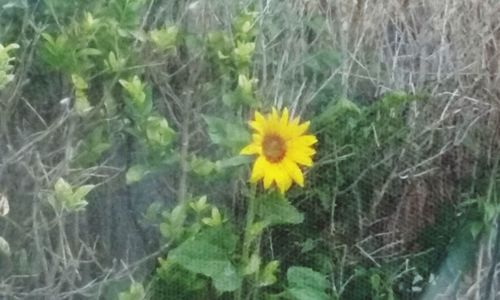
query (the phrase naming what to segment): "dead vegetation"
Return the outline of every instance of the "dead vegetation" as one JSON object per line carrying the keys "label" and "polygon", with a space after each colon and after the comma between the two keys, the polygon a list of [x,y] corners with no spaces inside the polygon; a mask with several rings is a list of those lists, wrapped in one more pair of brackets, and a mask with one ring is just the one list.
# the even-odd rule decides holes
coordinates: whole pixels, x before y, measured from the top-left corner
{"label": "dead vegetation", "polygon": [[[500,5],[496,1],[442,0],[401,1],[298,0],[294,1],[260,1],[256,8],[261,13],[254,72],[259,81],[259,92],[270,104],[290,106],[296,114],[307,114],[321,92],[333,82],[338,82],[341,96],[370,102],[390,91],[400,90],[416,94],[425,93],[428,101],[412,104],[407,121],[412,130],[412,139],[408,147],[392,154],[398,163],[388,177],[372,186],[376,201],[371,210],[359,215],[361,227],[357,243],[378,265],[389,259],[424,250],[415,242],[422,229],[436,222],[438,205],[459,205],[459,192],[463,179],[477,176],[485,168],[493,168],[500,156],[500,77],[498,73],[500,48]],[[85,169],[75,169],[70,165],[86,126],[70,113],[63,99],[71,96],[72,90],[56,73],[40,78],[34,58],[40,41],[39,26],[31,23],[30,16],[43,1],[32,1],[19,27],[17,39],[29,46],[17,53],[16,81],[0,92],[0,192],[8,197],[11,208],[9,216],[0,218],[0,235],[8,239],[12,249],[17,249],[10,259],[0,258],[0,297],[15,299],[73,299],[102,297],[105,284],[132,276],[139,279],[146,275],[163,249],[152,240],[156,235],[143,228],[140,220],[147,203],[132,202],[137,198],[170,198],[163,201],[174,201],[174,195],[159,181],[131,190],[120,185],[125,159],[117,148],[101,165]],[[492,299],[499,294],[495,230],[483,237],[472,271],[457,285],[453,280],[436,294],[446,294],[445,299],[486,299],[484,295],[490,293]],[[46,196],[57,178],[69,174],[75,184],[97,179],[100,188],[86,212],[64,218],[55,214],[46,203]],[[230,0],[214,4],[207,1],[195,1],[179,4],[182,17],[198,21],[174,20],[196,30],[209,26],[228,27],[234,14]],[[172,120],[179,118],[181,127],[187,113],[196,130],[203,128],[202,121],[192,116],[192,107],[179,107],[187,102],[174,102],[175,90],[163,85],[160,90],[165,96],[161,105]],[[323,76],[307,77],[306,59],[319,49],[336,49],[341,63],[320,66]],[[155,69],[149,74],[158,85],[169,70]],[[383,236],[381,245],[364,240],[371,234]],[[167,14],[164,7],[150,14],[157,21]],[[196,90],[196,80],[187,80],[185,90]],[[380,221],[381,225],[372,233],[369,225]],[[151,1],[161,8],[163,1]],[[9,12],[0,9],[0,17]]]}

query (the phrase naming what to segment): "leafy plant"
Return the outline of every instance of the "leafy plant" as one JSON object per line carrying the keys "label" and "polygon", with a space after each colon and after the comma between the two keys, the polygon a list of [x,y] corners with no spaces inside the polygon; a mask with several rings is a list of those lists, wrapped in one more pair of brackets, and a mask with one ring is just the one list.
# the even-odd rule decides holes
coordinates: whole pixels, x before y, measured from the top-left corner
{"label": "leafy plant", "polygon": [[59,178],[56,182],[54,186],[54,194],[49,196],[49,201],[55,209],[61,210],[65,210],[69,212],[75,212],[83,210],[87,205],[88,203],[85,199],[88,193],[95,188],[95,185],[83,185],[76,188],[72,186],[62,178]]}

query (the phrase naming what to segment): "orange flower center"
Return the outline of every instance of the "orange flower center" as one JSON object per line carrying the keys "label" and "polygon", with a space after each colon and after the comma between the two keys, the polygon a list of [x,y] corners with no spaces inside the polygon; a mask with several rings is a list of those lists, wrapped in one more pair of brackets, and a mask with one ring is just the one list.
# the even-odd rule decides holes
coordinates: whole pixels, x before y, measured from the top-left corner
{"label": "orange flower center", "polygon": [[285,141],[281,136],[274,134],[268,134],[263,138],[262,145],[263,154],[269,162],[276,163],[282,160],[286,153],[286,145]]}

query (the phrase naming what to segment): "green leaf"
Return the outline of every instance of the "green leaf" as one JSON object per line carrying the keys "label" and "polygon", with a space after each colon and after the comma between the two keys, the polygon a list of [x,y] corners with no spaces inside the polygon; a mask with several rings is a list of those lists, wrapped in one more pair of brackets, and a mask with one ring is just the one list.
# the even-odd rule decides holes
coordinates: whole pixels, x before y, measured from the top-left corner
{"label": "green leaf", "polygon": [[73,212],[81,210],[88,204],[84,198],[94,187],[94,185],[85,185],[77,188],[76,191],[73,191],[73,187],[62,178],[59,178],[54,186],[54,196],[48,199],[50,202],[58,208],[64,208],[68,210]]}
{"label": "green leaf", "polygon": [[378,292],[380,289],[381,284],[381,280],[380,275],[376,274],[374,274],[370,276],[370,282],[372,289]]}
{"label": "green leaf", "polygon": [[75,88],[75,102],[74,106],[77,113],[81,116],[83,116],[89,112],[92,108],[89,102],[86,93],[87,88],[88,90],[88,85],[84,78],[83,78],[77,74],[72,74],[71,76],[73,84]]}
{"label": "green leaf", "polygon": [[257,254],[253,253],[255,254],[252,254],[248,263],[245,267],[244,271],[244,275],[250,275],[255,273],[258,271],[259,271],[261,263],[261,257]]}
{"label": "green leaf", "polygon": [[146,87],[146,86],[140,79],[136,74],[132,79],[128,80],[120,79],[119,82],[126,91],[128,95],[126,103],[129,113],[134,117],[140,117],[142,118],[150,114],[152,108],[151,89]]}
{"label": "green leaf", "polygon": [[0,194],[0,217],[6,216],[9,212],[10,211],[10,207],[9,202],[7,197],[1,193]]}
{"label": "green leaf", "polygon": [[0,237],[0,254],[2,254],[6,256],[10,256],[11,253],[9,244],[1,235]]}
{"label": "green leaf", "polygon": [[155,201],[149,205],[144,216],[145,220],[151,223],[156,223],[160,221],[160,217],[163,206],[161,202],[157,201]]}
{"label": "green leaf", "polygon": [[191,170],[196,174],[202,176],[206,176],[211,174],[215,169],[215,163],[207,159],[197,157],[193,157],[193,158],[190,163]]}
{"label": "green leaf", "polygon": [[276,260],[269,262],[260,273],[258,277],[258,285],[262,287],[267,286],[274,284],[277,280],[277,278],[276,274],[278,271],[279,266],[279,262]]}
{"label": "green leaf", "polygon": [[170,26],[165,28],[152,30],[149,35],[151,40],[159,50],[164,51],[169,50],[175,47],[176,45],[179,33],[179,28],[176,26]]}
{"label": "green leaf", "polygon": [[141,300],[145,299],[146,294],[143,285],[140,283],[135,282],[130,286],[130,290],[127,292],[123,292],[119,294],[119,300]]}
{"label": "green leaf", "polygon": [[77,53],[81,56],[98,56],[102,55],[102,53],[99,49],[91,48],[85,48],[81,50]]}
{"label": "green leaf", "polygon": [[233,157],[221,160],[215,162],[215,167],[217,170],[221,170],[226,168],[235,167],[248,164],[252,162],[253,158],[249,156],[238,155]]}
{"label": "green leaf", "polygon": [[184,268],[192,272],[202,274],[211,278],[216,289],[221,292],[229,291],[233,291],[239,288],[242,280],[235,267],[230,260],[236,244],[236,237],[229,231],[221,227],[217,227],[201,232],[193,238],[186,241],[169,253],[168,259],[180,265]]}
{"label": "green leaf", "polygon": [[288,287],[287,292],[291,295],[293,299],[302,300],[326,300],[331,299],[325,292],[329,285],[328,280],[321,274],[309,268],[303,267],[292,267],[288,269],[287,275]]}
{"label": "green leaf", "polygon": [[59,178],[54,185],[55,197],[58,202],[58,203],[62,204],[70,202],[73,196],[73,189],[71,185],[62,178]]}
{"label": "green leaf", "polygon": [[203,218],[202,221],[205,224],[212,227],[218,226],[222,224],[222,217],[219,211],[216,207],[214,207],[212,208],[211,217],[209,218]]}
{"label": "green leaf", "polygon": [[87,114],[92,108],[92,107],[86,95],[83,91],[79,90],[78,89],[75,93],[75,102],[74,106],[76,111],[78,115],[83,116]]}
{"label": "green leaf", "polygon": [[250,62],[254,52],[255,52],[255,43],[251,42],[237,42],[237,46],[234,48],[233,52],[233,56],[236,63],[240,69],[246,67]]}
{"label": "green leaf", "polygon": [[292,298],[292,299],[297,300],[329,300],[330,298],[328,295],[323,292],[301,287],[295,287],[293,288],[289,288],[287,291]]}
{"label": "green leaf", "polygon": [[140,165],[134,165],[128,169],[127,173],[126,174],[126,184],[131,184],[137,182],[138,182],[148,173],[149,169],[147,166],[138,164]]}
{"label": "green leaf", "polygon": [[165,147],[169,145],[173,139],[175,134],[173,130],[169,126],[168,122],[165,118],[161,117],[150,116],[147,121],[146,130],[146,135],[150,143],[154,146],[158,146]]}
{"label": "green leaf", "polygon": [[482,222],[476,221],[478,222],[472,222],[470,225],[470,231],[474,239],[480,234],[484,227],[484,223]]}
{"label": "green leaf", "polygon": [[95,188],[95,185],[84,185],[77,188],[73,195],[73,201],[79,202],[80,201],[84,200],[85,196],[92,190]]}
{"label": "green leaf", "polygon": [[203,117],[208,127],[208,134],[212,142],[215,144],[223,146],[234,151],[238,151],[249,142],[250,138],[250,134],[240,121],[229,121],[229,120],[216,117],[205,116]]}
{"label": "green leaf", "polygon": [[208,206],[207,201],[207,197],[206,195],[199,197],[198,201],[194,201],[189,204],[192,209],[198,214],[202,213]]}
{"label": "green leaf", "polygon": [[281,195],[276,192],[274,193],[268,194],[258,198],[257,201],[259,201],[258,210],[257,214],[261,217],[262,221],[267,223],[268,225],[285,224],[299,224],[303,222],[304,218],[303,214],[301,213],[292,205]]}
{"label": "green leaf", "polygon": [[80,76],[76,74],[72,74],[71,76],[74,87],[79,90],[84,90],[88,89],[88,85],[86,81]]}

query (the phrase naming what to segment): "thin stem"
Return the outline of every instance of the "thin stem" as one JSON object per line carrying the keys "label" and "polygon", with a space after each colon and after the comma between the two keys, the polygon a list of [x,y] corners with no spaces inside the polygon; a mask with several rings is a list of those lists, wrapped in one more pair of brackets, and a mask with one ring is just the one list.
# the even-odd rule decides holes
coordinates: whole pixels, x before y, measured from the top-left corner
{"label": "thin stem", "polygon": [[[256,185],[252,184],[248,198],[248,204],[246,214],[246,222],[245,226],[243,242],[242,246],[241,265],[244,267],[248,265],[250,259],[250,255],[252,247],[252,232],[251,232],[255,217],[256,201]],[[242,293],[245,287],[244,282],[241,287],[236,291],[235,299],[240,300],[242,299]]]}
{"label": "thin stem", "polygon": [[249,197],[246,218],[246,224],[244,234],[244,239],[242,253],[242,261],[244,264],[248,263],[252,236],[251,235],[251,228],[253,224],[255,217],[255,201],[256,203],[255,194],[256,187],[253,184],[251,190]]}

